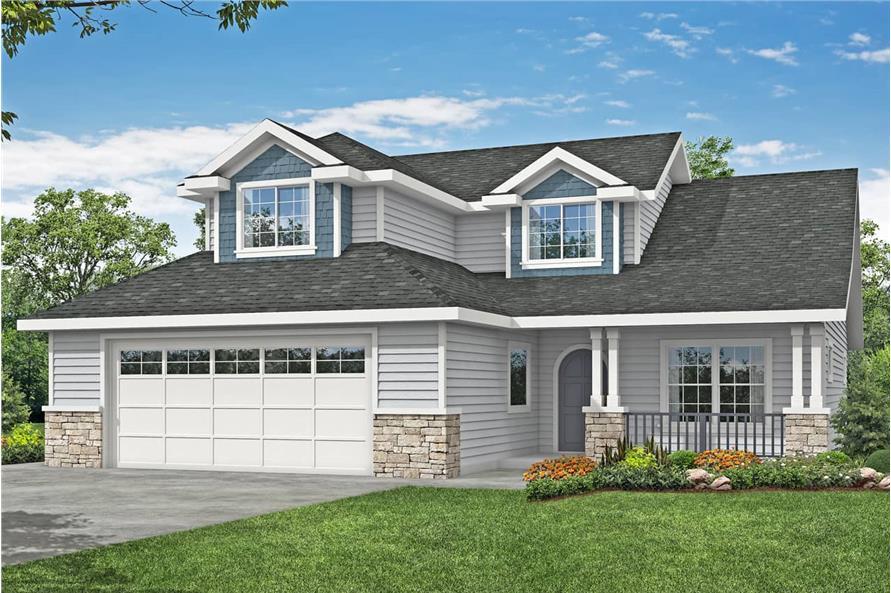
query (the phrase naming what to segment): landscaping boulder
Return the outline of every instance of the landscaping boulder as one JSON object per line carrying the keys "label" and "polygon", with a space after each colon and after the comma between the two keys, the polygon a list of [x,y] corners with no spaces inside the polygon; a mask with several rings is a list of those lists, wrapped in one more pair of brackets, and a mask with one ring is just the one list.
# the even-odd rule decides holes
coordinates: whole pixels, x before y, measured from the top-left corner
{"label": "landscaping boulder", "polygon": [[706,470],[698,468],[693,469],[688,469],[686,472],[687,479],[693,484],[697,484],[705,482],[711,479],[713,477]]}
{"label": "landscaping boulder", "polygon": [[889,490],[890,487],[891,489],[891,476],[884,476],[878,483],[878,488],[885,490]]}
{"label": "landscaping boulder", "polygon": [[859,469],[860,475],[862,480],[869,482],[875,482],[877,475],[877,471],[871,468],[867,467],[863,467]]}
{"label": "landscaping boulder", "polygon": [[732,490],[731,480],[725,476],[720,476],[714,480],[709,487],[713,490],[720,491]]}

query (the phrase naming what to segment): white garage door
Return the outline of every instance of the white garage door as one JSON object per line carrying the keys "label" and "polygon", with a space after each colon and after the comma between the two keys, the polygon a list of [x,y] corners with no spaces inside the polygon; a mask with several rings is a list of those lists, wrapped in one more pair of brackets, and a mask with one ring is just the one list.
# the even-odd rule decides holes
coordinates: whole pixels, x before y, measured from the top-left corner
{"label": "white garage door", "polygon": [[371,374],[370,344],[367,336],[329,336],[309,338],[166,341],[121,342],[114,347],[116,412],[116,456],[119,467],[154,467],[370,474],[372,421],[370,408]]}

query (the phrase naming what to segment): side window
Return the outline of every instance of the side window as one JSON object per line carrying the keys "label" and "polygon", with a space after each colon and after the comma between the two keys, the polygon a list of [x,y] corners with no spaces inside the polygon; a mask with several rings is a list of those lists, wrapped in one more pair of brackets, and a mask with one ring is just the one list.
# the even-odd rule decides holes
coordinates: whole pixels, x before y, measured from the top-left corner
{"label": "side window", "polygon": [[214,373],[219,374],[259,374],[260,358],[260,353],[259,349],[215,349]]}
{"label": "side window", "polygon": [[264,372],[268,374],[307,374],[311,373],[311,364],[312,352],[311,348],[278,348],[278,349],[265,349]]}
{"label": "side window", "polygon": [[529,348],[525,346],[518,346],[512,345],[509,349],[509,402],[510,410],[514,410],[527,409],[529,405],[529,372],[530,368],[529,353]]}
{"label": "side window", "polygon": [[360,374],[365,372],[365,347],[347,346],[316,348],[316,372],[320,374],[340,373],[347,374]]}
{"label": "side window", "polygon": [[120,370],[120,374],[125,375],[158,375],[162,374],[162,354],[160,350],[142,351],[144,350],[129,350],[127,351],[121,351]]}
{"label": "side window", "polygon": [[168,350],[166,354],[167,366],[167,374],[209,374],[210,370],[210,354],[208,349],[183,349],[181,350]]}

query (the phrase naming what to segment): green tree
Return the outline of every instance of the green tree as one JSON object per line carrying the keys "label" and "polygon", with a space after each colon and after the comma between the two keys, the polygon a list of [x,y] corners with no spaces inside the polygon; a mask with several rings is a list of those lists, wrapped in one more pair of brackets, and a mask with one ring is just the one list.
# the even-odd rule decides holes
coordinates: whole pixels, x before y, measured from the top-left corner
{"label": "green tree", "polygon": [[4,371],[0,378],[2,393],[2,434],[7,434],[15,425],[27,422],[30,411],[24,400],[24,396],[17,383]]}
{"label": "green tree", "polygon": [[206,234],[205,223],[206,211],[204,207],[194,213],[193,221],[197,228],[199,234],[193,244],[198,250],[205,250],[205,232]]}
{"label": "green tree", "polygon": [[701,137],[696,141],[687,141],[686,146],[686,151],[691,173],[693,179],[710,179],[730,177],[734,175],[735,170],[729,166],[726,156],[733,148],[733,138],[727,137],[707,136],[709,137]]}
{"label": "green tree", "polygon": [[832,425],[840,435],[834,440],[844,451],[853,456],[865,456],[876,450],[888,448],[889,438],[889,366],[889,347],[886,345],[878,350],[851,352],[849,360],[849,372],[847,388],[838,408],[831,418]]}
{"label": "green tree", "polygon": [[[79,32],[81,39],[99,33],[108,34],[116,30],[116,24],[106,16],[116,9],[138,6],[152,13],[157,12],[156,8],[170,9],[188,17],[199,17],[214,20],[220,30],[235,28],[245,33],[257,18],[261,9],[272,10],[287,6],[286,0],[263,0],[241,1],[229,0],[222,2],[212,14],[204,10],[205,5],[194,0],[165,0],[157,3],[146,0],[91,0],[60,0],[44,1],[22,0],[4,0],[0,5],[0,14],[2,18],[2,40],[5,53],[13,59],[29,38],[56,32],[56,27],[70,22]],[[11,112],[2,112],[2,137],[9,141],[10,135],[8,128],[18,116]]]}
{"label": "green tree", "polygon": [[862,276],[861,274],[864,318],[864,347],[868,350],[878,349],[889,343],[889,283],[891,283],[891,266],[888,261],[891,254],[889,243],[877,237],[878,223],[868,219],[861,221],[860,238],[860,247]]}
{"label": "green tree", "polygon": [[17,319],[135,275],[172,259],[171,249],[175,244],[174,234],[167,223],[156,223],[129,210],[130,198],[123,193],[105,194],[91,190],[77,192],[70,190],[59,191],[50,188],[35,199],[35,210],[32,220],[16,218],[2,221],[2,272],[3,368],[21,388],[32,411],[37,414],[47,395],[47,350],[45,334],[25,332],[19,333],[15,328]]}

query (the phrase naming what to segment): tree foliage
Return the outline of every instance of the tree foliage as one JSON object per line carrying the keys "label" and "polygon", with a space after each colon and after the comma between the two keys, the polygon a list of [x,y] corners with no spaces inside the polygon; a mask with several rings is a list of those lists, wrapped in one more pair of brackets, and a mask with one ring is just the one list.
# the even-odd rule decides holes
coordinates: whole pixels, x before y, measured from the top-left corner
{"label": "tree foliage", "polygon": [[205,250],[206,231],[205,227],[206,209],[202,208],[195,212],[193,219],[193,222],[196,226],[198,230],[198,235],[193,244],[198,250]]}
{"label": "tree foliage", "polygon": [[865,456],[876,450],[888,448],[889,438],[889,378],[889,347],[886,345],[878,350],[855,352],[850,352],[848,383],[845,394],[831,420],[833,426],[840,435],[834,440],[851,456]]}
{"label": "tree foliage", "polygon": [[867,350],[880,348],[889,343],[889,283],[891,283],[891,265],[889,265],[889,257],[891,250],[888,243],[877,236],[878,226],[876,222],[867,219],[861,222],[861,245],[860,250],[862,274],[861,273],[864,317],[864,343]]}
{"label": "tree foliage", "polygon": [[0,378],[2,393],[2,432],[4,435],[11,431],[14,426],[28,421],[30,411],[24,400],[24,396],[16,381],[9,376],[4,370]]}
{"label": "tree foliage", "polygon": [[696,141],[687,141],[686,148],[688,161],[693,179],[710,179],[730,177],[734,175],[735,170],[729,166],[726,156],[733,148],[733,139],[728,137],[707,136],[709,137],[701,137]]}

